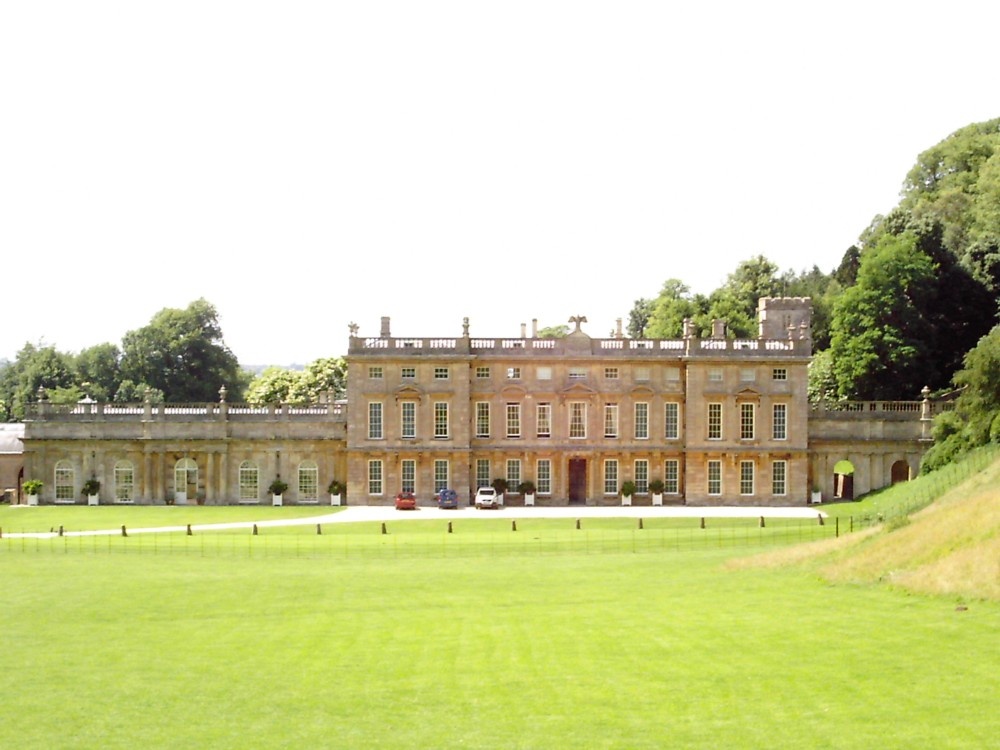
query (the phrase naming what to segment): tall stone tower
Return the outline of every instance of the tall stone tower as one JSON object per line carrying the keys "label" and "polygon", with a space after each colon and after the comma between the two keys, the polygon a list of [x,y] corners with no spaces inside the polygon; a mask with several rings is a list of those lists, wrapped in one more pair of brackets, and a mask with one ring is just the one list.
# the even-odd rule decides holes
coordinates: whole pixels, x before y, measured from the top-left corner
{"label": "tall stone tower", "polygon": [[807,297],[783,297],[779,298],[760,298],[758,304],[759,337],[767,339],[811,339],[811,299]]}

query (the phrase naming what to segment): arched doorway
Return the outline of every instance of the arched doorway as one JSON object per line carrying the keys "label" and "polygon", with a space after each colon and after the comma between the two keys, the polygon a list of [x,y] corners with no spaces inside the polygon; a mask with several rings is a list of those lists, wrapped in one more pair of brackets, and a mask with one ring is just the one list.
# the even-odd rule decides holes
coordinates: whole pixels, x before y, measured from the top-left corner
{"label": "arched doorway", "polygon": [[198,468],[196,462],[190,458],[183,458],[178,461],[175,467],[174,486],[174,502],[179,505],[186,504],[189,499],[197,498],[198,478]]}
{"label": "arched doorway", "polygon": [[848,460],[841,460],[836,463],[834,467],[834,497],[838,499],[850,500],[854,500],[853,478],[855,469],[852,463]]}
{"label": "arched doorway", "polygon": [[911,478],[909,465],[907,461],[903,460],[900,460],[893,463],[891,467],[891,484],[894,485],[900,482],[906,482]]}

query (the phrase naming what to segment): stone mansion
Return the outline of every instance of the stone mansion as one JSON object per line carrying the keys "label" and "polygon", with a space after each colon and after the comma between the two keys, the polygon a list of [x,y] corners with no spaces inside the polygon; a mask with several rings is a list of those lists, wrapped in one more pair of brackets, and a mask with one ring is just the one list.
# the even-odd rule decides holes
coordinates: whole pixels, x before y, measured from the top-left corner
{"label": "stone mansion", "polygon": [[928,401],[838,403],[835,407],[811,407],[806,396],[811,351],[809,299],[765,297],[758,305],[759,336],[744,340],[728,338],[724,321],[715,321],[711,338],[699,339],[689,324],[680,340],[633,340],[619,333],[607,339],[594,339],[582,330],[583,318],[571,318],[574,328],[565,338],[539,338],[535,329],[514,338],[472,338],[467,319],[458,338],[393,338],[387,317],[378,337],[361,337],[353,324],[348,342],[347,399],[307,406],[230,404],[224,397],[212,404],[35,404],[24,425],[24,477],[43,480],[42,502],[87,502],[81,495],[84,480],[98,480],[98,503],[272,503],[269,485],[276,478],[287,482],[283,503],[330,503],[330,482],[346,487],[339,500],[353,504],[390,504],[399,490],[412,490],[423,505],[431,503],[436,491],[449,486],[470,500],[477,487],[505,478],[508,504],[525,502],[517,486],[530,480],[537,505],[621,504],[623,483],[635,485],[634,505],[654,503],[650,485],[663,487],[655,502],[698,505],[803,505],[810,501],[863,493],[912,476],[928,443],[934,405]]}

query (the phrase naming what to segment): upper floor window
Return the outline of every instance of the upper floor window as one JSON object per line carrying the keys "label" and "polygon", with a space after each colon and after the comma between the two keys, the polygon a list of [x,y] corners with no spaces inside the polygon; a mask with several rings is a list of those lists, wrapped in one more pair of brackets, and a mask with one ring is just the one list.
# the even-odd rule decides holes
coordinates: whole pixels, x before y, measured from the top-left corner
{"label": "upper floor window", "polygon": [[448,402],[434,402],[434,438],[447,438],[449,435],[449,407]]}
{"label": "upper floor window", "polygon": [[383,406],[382,402],[370,402],[368,410],[368,439],[383,439],[383,414],[382,410]]}
{"label": "upper floor window", "polygon": [[619,408],[618,404],[610,403],[604,405],[604,438],[618,438],[618,426]]}
{"label": "upper floor window", "polygon": [[666,383],[676,383],[680,381],[681,372],[679,367],[667,367],[664,371],[664,375]]}
{"label": "upper floor window", "polygon": [[569,379],[574,380],[586,379],[587,375],[587,369],[582,367],[571,367],[569,370]]}
{"label": "upper floor window", "polygon": [[675,402],[667,402],[665,405],[665,426],[664,435],[665,439],[674,440],[679,439],[679,404]]}
{"label": "upper floor window", "polygon": [[779,381],[783,381],[787,380],[787,368],[773,368],[772,371],[772,380]]}
{"label": "upper floor window", "polygon": [[384,373],[382,366],[368,366],[368,375],[369,379],[383,379]]}
{"label": "upper floor window", "polygon": [[401,367],[401,378],[411,380],[416,378],[416,367]]}
{"label": "upper floor window", "polygon": [[521,405],[518,403],[506,403],[506,436],[509,438],[517,438],[521,437]]}
{"label": "upper floor window", "polygon": [[708,380],[711,382],[722,382],[724,378],[723,375],[723,369],[719,367],[713,367],[708,369]]}
{"label": "upper floor window", "polygon": [[634,435],[636,439],[649,439],[649,404],[645,402],[638,402],[634,404]]}
{"label": "upper floor window", "polygon": [[552,368],[549,366],[541,366],[536,369],[537,379],[547,381],[552,379]]}
{"label": "upper floor window", "polygon": [[619,367],[605,367],[604,370],[604,375],[605,379],[611,380],[615,380],[619,379]]}
{"label": "upper floor window", "polygon": [[434,378],[438,380],[445,380],[449,379],[450,371],[448,367],[434,367]]}
{"label": "upper floor window", "polygon": [[416,402],[412,401],[401,401],[401,438],[414,438],[416,435]]}
{"label": "upper floor window", "polygon": [[756,373],[755,369],[751,368],[740,368],[740,381],[745,383],[748,382],[756,382]]}
{"label": "upper floor window", "polygon": [[772,438],[775,440],[787,440],[787,404],[773,404],[772,417]]}
{"label": "upper floor window", "polygon": [[506,375],[507,379],[516,380],[521,379],[521,368],[516,366],[512,366],[507,368]]}
{"label": "upper floor window", "polygon": [[636,381],[647,382],[651,380],[651,369],[647,366],[637,366],[634,370],[634,377]]}
{"label": "upper floor window", "polygon": [[538,403],[536,407],[536,431],[538,437],[551,437],[551,413],[552,415],[551,403]]}
{"label": "upper floor window", "polygon": [[586,438],[586,403],[582,402],[570,402],[570,411],[569,438]]}
{"label": "upper floor window", "polygon": [[740,403],[740,436],[741,440],[752,440],[755,436],[755,404],[751,403]]}
{"label": "upper floor window", "polygon": [[709,403],[707,406],[707,415],[708,419],[707,428],[707,437],[711,440],[717,440],[722,438],[722,403]]}
{"label": "upper floor window", "polygon": [[489,402],[476,402],[476,437],[483,438],[488,438],[490,435],[490,406]]}
{"label": "upper floor window", "polygon": [[491,371],[489,366],[477,366],[475,370],[475,375],[476,379],[489,379],[491,375]]}

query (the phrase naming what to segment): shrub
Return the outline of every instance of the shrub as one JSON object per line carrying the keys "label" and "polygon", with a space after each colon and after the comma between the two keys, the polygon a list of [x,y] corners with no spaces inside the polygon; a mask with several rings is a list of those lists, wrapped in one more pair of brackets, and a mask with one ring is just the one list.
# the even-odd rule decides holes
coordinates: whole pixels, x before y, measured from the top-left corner
{"label": "shrub", "polygon": [[269,486],[269,492],[273,495],[282,495],[288,488],[288,484],[279,478],[275,478]]}
{"label": "shrub", "polygon": [[529,480],[525,480],[520,483],[517,488],[517,492],[521,494],[535,494],[536,490],[536,486],[533,482]]}
{"label": "shrub", "polygon": [[81,493],[86,496],[97,495],[99,492],[101,484],[96,478],[90,478],[85,481],[82,486]]}
{"label": "shrub", "polygon": [[335,479],[330,482],[328,489],[328,494],[333,495],[340,495],[344,494],[345,486],[340,482]]}
{"label": "shrub", "polygon": [[23,490],[26,495],[36,495],[40,494],[44,484],[41,480],[31,479],[23,482],[22,487]]}

